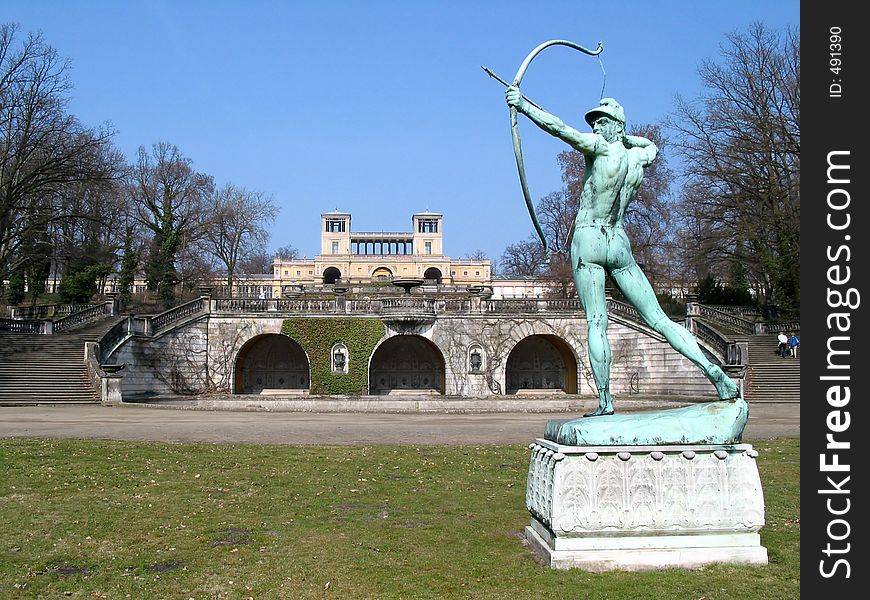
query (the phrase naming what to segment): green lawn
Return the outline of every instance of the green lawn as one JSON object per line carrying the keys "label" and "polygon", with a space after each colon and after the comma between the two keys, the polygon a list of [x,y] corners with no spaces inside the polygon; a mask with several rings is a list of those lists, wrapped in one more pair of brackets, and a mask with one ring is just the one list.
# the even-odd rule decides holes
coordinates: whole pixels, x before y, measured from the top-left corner
{"label": "green lawn", "polygon": [[767,567],[712,566],[698,571],[616,572],[595,574],[579,570],[559,571],[538,566],[520,536],[529,519],[524,502],[528,457],[527,446],[405,447],[314,447],[140,443],[99,441],[0,439],[0,598],[268,599],[333,598],[653,599],[658,600],[788,599],[799,598],[799,439],[755,440],[767,508],[762,540],[771,560]]}

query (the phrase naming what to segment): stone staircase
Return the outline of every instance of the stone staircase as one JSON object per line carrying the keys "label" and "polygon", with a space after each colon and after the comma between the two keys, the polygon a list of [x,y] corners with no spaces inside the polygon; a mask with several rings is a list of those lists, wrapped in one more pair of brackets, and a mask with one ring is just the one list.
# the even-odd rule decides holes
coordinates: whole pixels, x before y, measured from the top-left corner
{"label": "stone staircase", "polygon": [[95,322],[91,322],[58,334],[47,335],[0,332],[0,406],[71,403],[92,403],[100,401],[88,379],[88,373],[84,361],[84,342],[98,340],[113,326],[123,318],[117,317],[108,317]]}
{"label": "stone staircase", "polygon": [[782,358],[776,352],[778,345],[776,334],[769,335],[735,336],[738,341],[747,341],[749,353],[745,386],[745,399],[749,402],[800,402],[800,350],[797,358]]}

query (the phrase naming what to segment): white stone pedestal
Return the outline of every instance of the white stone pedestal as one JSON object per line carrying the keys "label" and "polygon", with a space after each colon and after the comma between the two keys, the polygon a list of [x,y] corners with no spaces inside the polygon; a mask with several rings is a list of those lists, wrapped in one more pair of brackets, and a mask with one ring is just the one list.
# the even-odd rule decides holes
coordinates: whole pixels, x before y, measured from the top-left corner
{"label": "white stone pedestal", "polygon": [[565,446],[539,438],[532,445],[526,497],[527,507],[533,516],[525,537],[543,562],[553,568],[579,567],[590,571],[655,569],[660,568],[695,568],[711,563],[767,564],[767,550],[760,543],[759,531],[764,524],[764,500],[754,452],[750,444],[720,445],[622,446]]}

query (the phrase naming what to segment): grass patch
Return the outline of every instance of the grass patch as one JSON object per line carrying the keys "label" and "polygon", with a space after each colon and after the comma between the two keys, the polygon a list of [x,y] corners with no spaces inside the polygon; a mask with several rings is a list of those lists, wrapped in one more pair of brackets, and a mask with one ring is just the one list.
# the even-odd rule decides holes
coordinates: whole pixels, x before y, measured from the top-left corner
{"label": "grass patch", "polygon": [[105,441],[0,439],[0,598],[243,598],[269,599],[332,598],[651,599],[791,599],[799,597],[799,439],[755,441],[768,513],[761,540],[771,556],[768,567],[711,566],[697,571],[617,572],[594,574],[580,570],[558,571],[540,567],[520,539],[529,519],[524,500],[529,455],[527,446],[431,447],[308,447],[143,443]]}

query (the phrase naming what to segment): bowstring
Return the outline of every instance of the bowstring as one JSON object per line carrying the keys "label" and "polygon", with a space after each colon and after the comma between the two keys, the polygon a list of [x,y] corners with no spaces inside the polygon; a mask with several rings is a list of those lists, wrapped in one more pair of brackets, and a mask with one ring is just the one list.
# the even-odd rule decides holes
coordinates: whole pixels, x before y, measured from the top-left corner
{"label": "bowstring", "polygon": [[606,86],[606,82],[607,76],[603,62],[601,58],[601,52],[597,56],[599,64],[601,68],[603,76],[602,86],[600,95],[600,99],[603,99]]}

